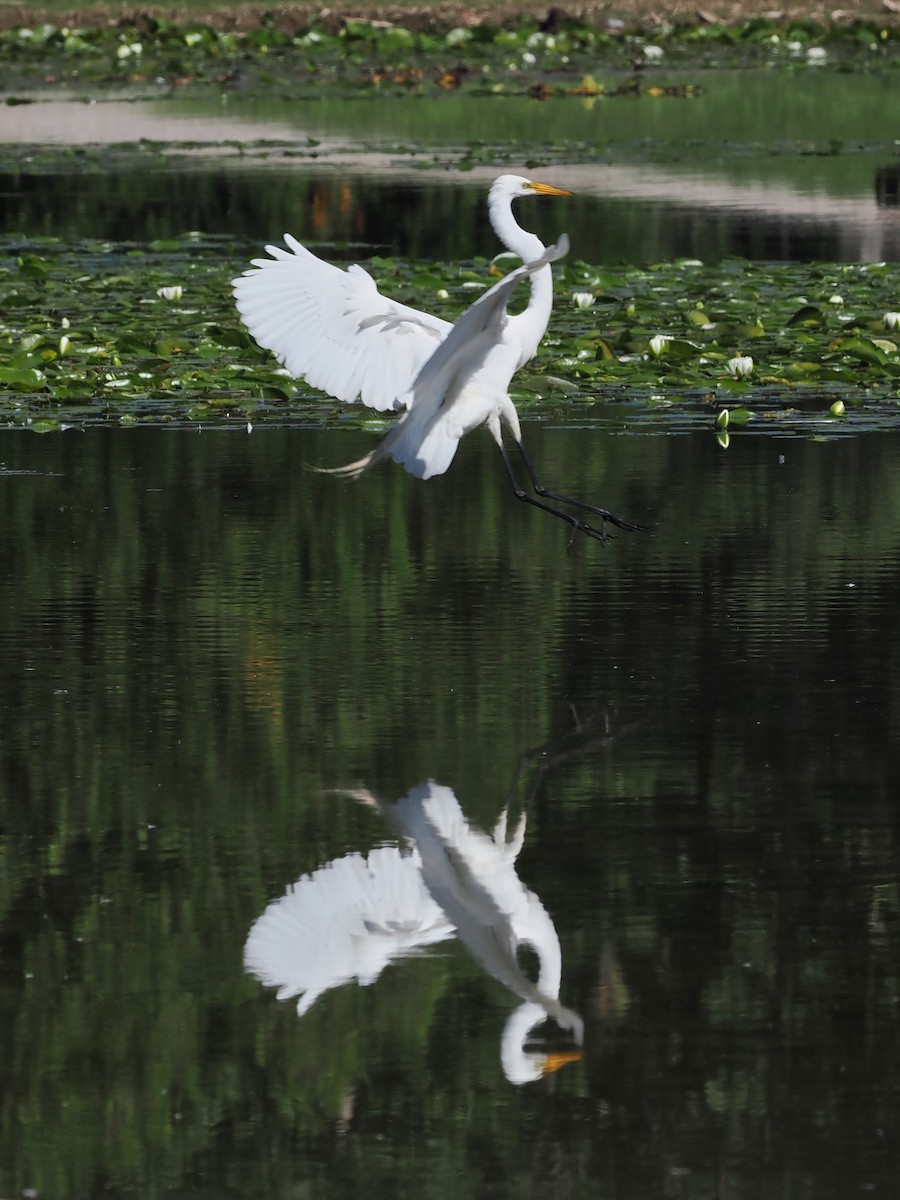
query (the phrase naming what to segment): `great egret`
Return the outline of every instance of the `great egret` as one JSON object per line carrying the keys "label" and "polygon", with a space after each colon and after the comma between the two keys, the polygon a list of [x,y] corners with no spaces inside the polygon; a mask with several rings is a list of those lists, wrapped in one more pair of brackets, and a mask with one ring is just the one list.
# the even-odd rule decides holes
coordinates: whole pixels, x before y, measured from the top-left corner
{"label": "great egret", "polygon": [[[570,1030],[579,1045],[583,1038],[583,1021],[579,1015],[558,1002],[562,969],[561,948],[553,921],[536,895],[520,881],[514,866],[524,842],[527,814],[523,811],[513,832],[508,832],[508,805],[503,809],[491,836],[468,823],[451,788],[429,781],[413,789],[396,804],[386,804],[365,790],[350,793],[365,803],[376,806],[415,847],[420,859],[419,869],[429,894],[455,926],[458,937],[494,977],[530,1005],[537,1005],[563,1029]],[[518,963],[517,950],[524,944],[536,951],[539,962],[538,980],[532,983]]]}
{"label": "great egret", "polygon": [[[244,967],[267,986],[276,987],[279,1001],[298,996],[297,1011],[302,1017],[324,992],[354,979],[369,986],[393,960],[422,952],[427,947],[458,936],[488,971],[524,1001],[508,1018],[501,1040],[501,1062],[510,1082],[522,1083],[558,1068],[578,1055],[540,1053],[525,1049],[526,1038],[535,1025],[550,1016],[582,1042],[582,1018],[559,1003],[561,952],[556,928],[538,897],[519,881],[514,866],[525,837],[525,814],[508,836],[506,805],[491,835],[476,829],[465,818],[451,789],[429,782],[414,789],[397,804],[384,804],[363,788],[348,794],[384,813],[410,847],[381,846],[365,857],[355,852],[328,863],[297,881],[281,898],[270,903],[251,928],[244,949]],[[517,948],[525,943],[536,949],[540,965],[537,983],[530,981],[517,962]]]}
{"label": "great egret", "polygon": [[[563,519],[576,531],[605,541],[605,532],[546,502],[551,500],[592,514],[623,530],[645,528],[601,508],[543,486],[523,441],[518,415],[507,390],[514,373],[532,358],[547,328],[552,308],[552,262],[568,251],[566,237],[547,251],[538,237],[519,226],[512,213],[512,202],[522,196],[571,194],[562,189],[514,175],[502,175],[491,186],[488,203],[491,224],[504,246],[522,258],[524,265],[478,299],[454,325],[381,296],[371,276],[356,264],[344,271],[317,258],[292,236],[284,235],[290,252],[270,244],[266,249],[271,258],[253,260],[253,267],[232,282],[238,311],[257,343],[274,352],[290,373],[348,403],[358,400],[378,410],[408,410],[395,427],[367,456],[329,473],[356,478],[388,455],[422,480],[446,472],[463,435],[486,423],[499,448],[517,498]],[[511,431],[535,496],[522,488],[503,442],[502,425]],[[515,287],[526,275],[531,277],[531,300],[521,313],[511,316],[506,309]]]}

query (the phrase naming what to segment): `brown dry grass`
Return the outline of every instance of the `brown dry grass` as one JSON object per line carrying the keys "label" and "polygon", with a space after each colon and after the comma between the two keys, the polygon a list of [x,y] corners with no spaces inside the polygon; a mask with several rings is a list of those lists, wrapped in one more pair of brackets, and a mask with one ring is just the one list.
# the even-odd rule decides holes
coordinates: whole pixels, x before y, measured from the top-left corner
{"label": "brown dry grass", "polygon": [[817,0],[792,0],[780,7],[770,0],[645,0],[588,0],[578,3],[552,5],[545,0],[520,0],[516,3],[493,0],[475,0],[469,3],[446,0],[424,3],[420,0],[396,0],[392,3],[361,0],[331,7],[306,4],[223,4],[208,0],[196,0],[188,5],[109,3],[80,6],[61,0],[27,3],[16,0],[0,0],[0,28],[37,24],[45,20],[82,27],[113,25],[152,16],[183,22],[189,20],[225,28],[253,28],[264,22],[291,30],[304,27],[313,19],[323,20],[336,26],[349,17],[361,17],[405,25],[413,29],[436,25],[446,27],[486,23],[499,27],[527,13],[543,20],[553,8],[561,16],[603,25],[608,19],[621,19],[627,26],[653,26],[663,22],[677,21],[738,23],[754,16],[781,18],[811,17],[826,25],[870,18],[892,25],[900,23],[900,0],[857,0],[840,8]]}

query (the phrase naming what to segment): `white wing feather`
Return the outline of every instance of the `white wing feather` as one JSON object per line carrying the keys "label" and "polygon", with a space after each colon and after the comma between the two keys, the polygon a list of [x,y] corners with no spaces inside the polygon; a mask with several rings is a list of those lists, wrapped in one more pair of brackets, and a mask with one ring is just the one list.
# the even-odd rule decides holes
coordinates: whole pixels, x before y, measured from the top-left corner
{"label": "white wing feather", "polygon": [[289,234],[284,239],[290,251],[270,245],[265,248],[271,257],[253,260],[253,267],[231,282],[237,306],[245,325],[260,346],[272,350],[291,374],[345,402],[359,401],[380,411],[405,407],[413,379],[453,327],[450,323],[381,296],[372,277],[356,264],[344,270],[322,261]]}

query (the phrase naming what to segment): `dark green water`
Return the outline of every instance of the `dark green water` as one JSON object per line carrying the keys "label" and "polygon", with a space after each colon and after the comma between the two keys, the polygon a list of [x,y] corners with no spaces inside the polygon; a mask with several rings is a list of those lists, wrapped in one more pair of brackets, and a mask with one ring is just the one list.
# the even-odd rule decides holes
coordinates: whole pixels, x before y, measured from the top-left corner
{"label": "dark green water", "polygon": [[[41,1197],[144,1196],[731,1196],[841,1200],[856,1193],[894,1194],[900,1109],[900,897],[897,879],[900,529],[896,433],[814,440],[737,434],[723,452],[711,434],[631,436],[540,427],[526,432],[546,479],[655,526],[655,533],[567,549],[563,525],[514,501],[489,438],[473,435],[449,475],[424,485],[389,466],[351,485],[303,469],[348,460],[370,444],[366,434],[335,431],[93,431],[46,438],[0,432],[3,579],[0,587],[0,1195],[34,1187]],[[585,1017],[583,1057],[540,1082],[514,1087],[501,1069],[500,1034],[517,1001],[454,942],[387,969],[369,989],[352,984],[324,994],[303,1019],[242,971],[242,948],[251,924],[302,872],[392,839],[378,816],[330,789],[363,785],[392,801],[429,776],[453,788],[470,821],[489,829],[504,803],[521,752],[550,744],[517,871],[553,917],[563,953],[561,999]],[[548,1023],[535,1034],[559,1049],[572,1043]]]}

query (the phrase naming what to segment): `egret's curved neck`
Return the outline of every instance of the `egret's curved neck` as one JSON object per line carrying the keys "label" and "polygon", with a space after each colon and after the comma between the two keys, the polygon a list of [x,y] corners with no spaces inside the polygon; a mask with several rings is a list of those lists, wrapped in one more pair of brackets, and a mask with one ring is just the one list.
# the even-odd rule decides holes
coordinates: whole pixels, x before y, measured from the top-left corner
{"label": "egret's curved neck", "polygon": [[[510,319],[516,323],[523,349],[520,365],[533,356],[547,327],[552,310],[553,296],[553,282],[550,264],[530,275],[530,298],[527,307],[517,316]],[[492,192],[489,196],[489,212],[491,223],[497,235],[507,248],[521,258],[524,263],[530,263],[541,257],[546,248],[538,236],[522,228],[516,221],[512,211],[512,201],[508,195]]]}
{"label": "egret's curved neck", "polygon": [[538,991],[542,996],[554,999],[558,998],[561,982],[562,962],[560,942],[554,923],[538,899],[532,893],[529,897],[529,902],[526,931],[520,928],[516,931],[520,936],[522,941],[528,942],[536,952],[539,960],[539,971],[536,985]]}
{"label": "egret's curved neck", "polygon": [[[521,993],[524,999],[538,1005],[564,1029],[571,1030],[577,1043],[581,1044],[583,1037],[583,1021],[579,1014],[563,1006],[558,999],[561,981],[562,960],[559,939],[552,920],[535,895],[529,894],[529,909],[525,922],[515,929],[521,940],[530,943],[538,954],[540,964],[537,984],[532,986],[527,993]],[[531,1025],[527,1020],[527,1011],[530,1006],[526,1004],[521,1016],[525,1036]]]}
{"label": "egret's curved neck", "polygon": [[522,228],[515,219],[512,209],[512,201],[507,194],[491,192],[488,203],[490,220],[493,228],[499,238],[509,250],[520,256],[525,263],[532,262],[544,253],[545,247],[541,240],[534,234]]}

